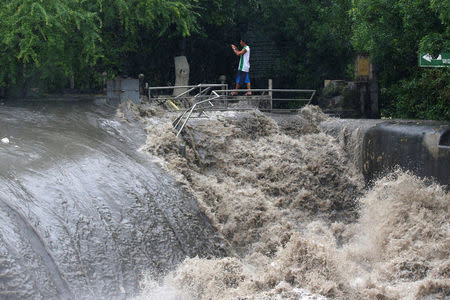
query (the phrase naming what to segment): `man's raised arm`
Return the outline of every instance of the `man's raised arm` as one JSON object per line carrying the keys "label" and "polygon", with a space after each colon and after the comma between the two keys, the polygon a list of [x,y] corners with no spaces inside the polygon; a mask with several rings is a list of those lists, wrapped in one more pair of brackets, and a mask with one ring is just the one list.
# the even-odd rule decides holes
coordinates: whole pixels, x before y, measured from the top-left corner
{"label": "man's raised arm", "polygon": [[242,50],[238,51],[236,46],[233,43],[231,46],[234,52],[237,56],[241,56],[247,52],[247,51],[244,47]]}

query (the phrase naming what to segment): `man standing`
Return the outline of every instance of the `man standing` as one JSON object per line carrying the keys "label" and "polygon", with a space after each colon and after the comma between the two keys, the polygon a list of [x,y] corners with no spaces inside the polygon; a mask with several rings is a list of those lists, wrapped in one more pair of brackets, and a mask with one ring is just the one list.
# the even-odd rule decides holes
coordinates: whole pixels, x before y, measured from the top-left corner
{"label": "man standing", "polygon": [[[238,73],[236,79],[236,88],[234,89],[239,89],[241,85],[246,84],[248,90],[252,89],[251,88],[249,76],[250,62],[249,64],[250,54],[250,48],[244,39],[240,39],[240,44],[243,49],[239,51],[236,46],[232,44],[231,46],[235,54],[240,57],[238,68]],[[251,95],[251,91],[248,91],[247,90],[246,96]],[[237,95],[237,92],[232,92],[231,96]]]}

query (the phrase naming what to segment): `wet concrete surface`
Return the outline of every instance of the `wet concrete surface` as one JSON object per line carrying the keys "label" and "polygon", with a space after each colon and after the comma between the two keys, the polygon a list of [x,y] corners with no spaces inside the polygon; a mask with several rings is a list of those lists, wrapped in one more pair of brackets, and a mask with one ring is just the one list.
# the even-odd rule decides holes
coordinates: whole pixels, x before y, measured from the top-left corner
{"label": "wet concrete surface", "polygon": [[338,138],[368,182],[372,181],[398,168],[409,171],[422,178],[431,178],[441,184],[449,186],[450,178],[450,171],[447,167],[450,163],[450,147],[447,140],[450,132],[450,123],[442,121],[416,120],[375,120],[353,119],[331,119],[321,123],[320,127],[324,131]]}
{"label": "wet concrete surface", "polygon": [[170,176],[136,149],[145,142],[145,133],[139,125],[123,121],[115,116],[116,109],[105,104],[103,100],[94,101],[32,102],[0,106],[0,138],[8,137],[10,143],[0,143],[0,299],[121,299],[136,293],[143,271],[160,276],[188,257],[220,257],[226,253],[218,235],[201,212],[194,197],[188,193]]}

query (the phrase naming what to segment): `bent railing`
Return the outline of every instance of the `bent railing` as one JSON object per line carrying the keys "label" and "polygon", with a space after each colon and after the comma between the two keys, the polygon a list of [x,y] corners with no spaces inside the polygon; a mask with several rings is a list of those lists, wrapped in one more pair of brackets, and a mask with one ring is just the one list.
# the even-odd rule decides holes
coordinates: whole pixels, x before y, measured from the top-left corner
{"label": "bent railing", "polygon": [[[173,121],[173,126],[177,132],[176,136],[178,137],[195,111],[198,112],[198,117],[205,114],[206,111],[240,110],[249,110],[258,109],[268,111],[297,111],[306,104],[310,104],[317,90],[293,89],[262,89],[240,90],[225,90],[213,90],[211,93],[209,98],[196,102]],[[286,95],[281,98],[273,97],[275,93],[279,93],[283,95],[291,93],[306,94],[306,96],[302,96],[302,98],[286,98]],[[249,91],[253,94],[250,96],[230,96],[231,92],[247,92]],[[288,107],[273,107],[276,103],[288,102]],[[296,103],[304,104],[302,106],[294,104]]]}
{"label": "bent railing", "polygon": [[[176,86],[166,86],[152,87],[148,87],[148,95],[149,101],[156,101],[160,104],[164,103],[169,100],[171,101],[180,99],[188,99],[195,102],[202,98],[209,97],[208,93],[214,88],[215,89],[219,88],[224,89],[228,89],[228,84],[202,84],[204,83],[196,85]],[[153,97],[155,92],[157,91],[174,90],[178,89],[186,89],[185,91],[175,96],[173,95],[158,95],[157,97]],[[192,96],[191,93],[196,93]]]}

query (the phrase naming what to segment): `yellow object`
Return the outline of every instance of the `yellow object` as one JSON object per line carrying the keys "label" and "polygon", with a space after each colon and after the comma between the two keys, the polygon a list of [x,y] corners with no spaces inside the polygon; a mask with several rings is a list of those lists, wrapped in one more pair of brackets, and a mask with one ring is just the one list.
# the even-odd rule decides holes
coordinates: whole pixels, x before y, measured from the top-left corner
{"label": "yellow object", "polygon": [[357,76],[369,76],[370,74],[370,63],[369,58],[365,57],[358,57],[357,62]]}
{"label": "yellow object", "polygon": [[171,100],[168,100],[170,107],[171,105],[174,109],[179,110],[179,109],[175,103]]}

